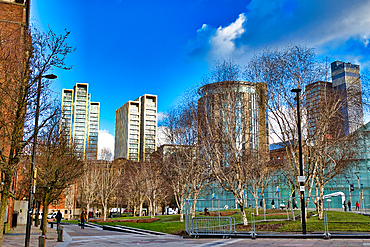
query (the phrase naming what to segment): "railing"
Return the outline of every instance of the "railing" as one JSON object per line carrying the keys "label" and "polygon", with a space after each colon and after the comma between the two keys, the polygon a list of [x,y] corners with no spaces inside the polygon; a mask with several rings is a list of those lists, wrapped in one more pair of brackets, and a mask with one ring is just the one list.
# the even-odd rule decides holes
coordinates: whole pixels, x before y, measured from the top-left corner
{"label": "railing", "polygon": [[220,216],[218,217],[194,217],[191,222],[190,235],[199,235],[203,234],[210,235],[229,235],[234,233],[235,231],[235,219],[232,217],[224,217]]}

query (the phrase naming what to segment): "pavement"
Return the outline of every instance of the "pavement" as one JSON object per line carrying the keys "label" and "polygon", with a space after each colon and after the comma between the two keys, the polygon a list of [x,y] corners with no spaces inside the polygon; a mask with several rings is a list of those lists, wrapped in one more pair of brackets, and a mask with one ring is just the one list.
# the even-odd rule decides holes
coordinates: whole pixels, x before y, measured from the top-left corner
{"label": "pavement", "polygon": [[[57,242],[57,237],[56,228],[48,228],[46,243],[46,247],[52,247],[56,246],[61,247],[78,247],[107,246],[111,247],[118,246],[143,246],[147,247],[156,246],[162,247],[185,246],[215,247],[228,246],[270,246],[274,247],[282,246],[286,247],[301,246],[310,246],[314,247],[329,246],[370,246],[370,239],[332,239],[328,240],[320,239],[290,239],[284,238],[280,239],[262,238],[257,236],[257,239],[253,240],[249,238],[231,238],[227,239],[217,238],[201,238],[197,239],[191,238],[184,238],[174,235],[157,236],[159,235],[141,235],[103,230],[99,227],[85,227],[85,229],[73,224],[62,224],[64,231],[63,238],[64,242]],[[3,246],[24,246],[25,236],[25,225],[21,225],[16,228],[11,230],[9,234],[4,234]],[[32,227],[30,246],[38,246],[38,237],[42,234],[38,227]]]}
{"label": "pavement", "polygon": [[[25,246],[25,241],[26,225],[19,225],[15,228],[11,228],[9,232],[9,233],[3,235],[3,241],[2,246],[5,247],[12,247]],[[61,242],[57,242],[57,238],[56,225],[55,223],[54,228],[50,228],[48,224],[46,239],[46,245],[47,247],[51,247],[58,246]],[[38,247],[39,245],[39,236],[41,236],[41,231],[39,227],[31,226],[30,246],[35,247],[33,246]]]}

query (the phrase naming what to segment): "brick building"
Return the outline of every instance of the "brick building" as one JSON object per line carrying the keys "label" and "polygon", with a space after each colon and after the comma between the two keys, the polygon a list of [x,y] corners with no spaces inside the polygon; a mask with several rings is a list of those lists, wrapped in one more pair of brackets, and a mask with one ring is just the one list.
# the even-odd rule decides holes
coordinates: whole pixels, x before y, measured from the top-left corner
{"label": "brick building", "polygon": [[[18,137],[22,135],[23,124],[22,111],[20,114],[14,109],[21,109],[16,105],[20,102],[15,100],[20,87],[25,80],[28,69],[26,67],[26,51],[30,40],[28,34],[28,1],[12,0],[0,0],[0,78],[2,86],[2,90],[0,90],[0,116],[2,125],[0,129],[0,145],[2,154],[5,159],[3,166],[8,167],[8,157],[12,156],[11,141],[11,137],[15,136],[13,131],[11,136],[8,130],[13,128],[14,125],[19,126]],[[2,173],[3,186],[8,186],[9,177],[11,181],[9,189],[10,194],[7,202],[6,213],[4,222],[11,226],[13,217],[14,205],[14,200],[11,196],[15,193],[17,178],[17,170],[15,166],[8,169],[3,169],[7,171]]]}

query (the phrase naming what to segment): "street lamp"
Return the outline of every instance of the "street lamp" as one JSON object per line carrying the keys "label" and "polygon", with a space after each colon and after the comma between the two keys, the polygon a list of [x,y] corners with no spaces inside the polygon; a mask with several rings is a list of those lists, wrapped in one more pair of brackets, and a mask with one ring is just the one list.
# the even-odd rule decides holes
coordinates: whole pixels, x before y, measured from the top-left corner
{"label": "street lamp", "polygon": [[29,247],[30,241],[30,237],[32,221],[33,203],[33,195],[35,192],[36,187],[34,183],[35,183],[35,178],[36,172],[35,174],[36,152],[37,140],[38,132],[39,130],[38,125],[40,106],[41,86],[42,78],[51,79],[55,79],[58,77],[57,76],[53,74],[50,74],[46,75],[39,75],[38,77],[37,96],[36,100],[35,123],[33,137],[32,155],[31,170],[30,189],[29,194],[29,198],[27,216],[26,234],[25,243],[25,247]]}
{"label": "street lamp", "polygon": [[[301,127],[300,106],[300,97],[301,89],[297,88],[299,89],[292,89],[291,92],[296,93],[297,111],[297,115],[298,121],[297,125],[298,129],[298,133],[299,151],[299,158],[300,172],[300,176],[302,179],[303,175],[303,167],[302,146],[302,138]],[[301,204],[301,208],[302,228],[302,234],[306,234],[306,215],[305,211],[304,192],[304,183],[301,179],[300,185],[301,199],[300,197]]]}

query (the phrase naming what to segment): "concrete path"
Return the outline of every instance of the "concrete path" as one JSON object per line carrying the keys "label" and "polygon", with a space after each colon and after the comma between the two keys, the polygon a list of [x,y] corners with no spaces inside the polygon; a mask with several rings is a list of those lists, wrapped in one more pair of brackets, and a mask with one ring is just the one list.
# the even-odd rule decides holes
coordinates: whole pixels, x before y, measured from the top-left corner
{"label": "concrete path", "polygon": [[[86,227],[83,229],[76,225],[63,225],[64,229],[64,242],[58,244],[57,239],[56,229],[48,228],[46,247],[52,247],[56,246],[61,247],[77,247],[107,246],[111,247],[120,246],[143,246],[147,247],[152,246],[166,247],[181,246],[217,247],[226,246],[270,246],[274,247],[281,246],[285,247],[302,246],[311,246],[315,247],[328,246],[370,246],[370,239],[363,240],[341,239],[324,240],[322,239],[264,239],[258,238],[255,240],[230,238],[232,239],[208,238],[199,238],[201,239],[185,238],[171,235],[161,236],[144,236],[118,232],[106,231],[98,227],[94,228]],[[4,234],[3,246],[24,246],[25,232],[25,226],[20,226],[12,230],[10,234]],[[38,228],[33,227],[31,237],[31,246],[38,246],[38,236],[42,233]]]}
{"label": "concrete path", "polygon": [[166,247],[181,246],[219,247],[226,246],[274,246],[311,246],[315,247],[328,246],[370,246],[370,239],[366,240],[356,240],[336,239],[332,240],[312,239],[258,239],[254,240],[248,239],[238,239],[234,238],[230,239],[210,238],[202,238],[198,239],[188,238],[184,238],[177,236],[144,236],[108,231],[101,230],[101,228],[88,228],[82,229],[75,225],[69,225],[64,228],[67,234],[71,237],[72,241],[68,245],[68,247],[77,247],[106,246],[143,246],[147,247],[152,246]]}
{"label": "concrete path", "polygon": [[[8,234],[4,234],[2,247],[16,247],[25,246],[25,241],[26,225],[19,225],[15,228],[11,228],[9,233]],[[53,228],[48,227],[47,231],[46,240],[46,246],[48,247],[52,247],[56,246],[61,243],[57,241],[57,237],[56,226],[55,224]],[[32,226],[31,230],[30,245],[30,246],[34,247],[32,246],[38,247],[39,245],[39,236],[41,236],[41,231],[39,227]]]}

